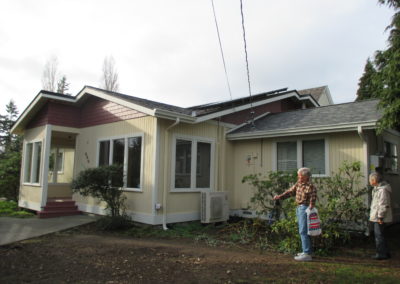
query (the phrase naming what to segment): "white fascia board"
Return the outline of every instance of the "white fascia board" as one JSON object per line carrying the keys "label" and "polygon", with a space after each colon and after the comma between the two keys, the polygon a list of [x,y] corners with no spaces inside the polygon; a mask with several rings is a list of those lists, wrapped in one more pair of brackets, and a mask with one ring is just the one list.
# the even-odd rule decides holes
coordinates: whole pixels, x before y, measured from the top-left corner
{"label": "white fascia board", "polygon": [[250,133],[228,134],[227,137],[228,140],[242,140],[260,138],[264,138],[281,137],[299,135],[307,135],[323,133],[343,132],[350,131],[357,131],[360,126],[364,129],[376,129],[376,121],[371,122],[367,122],[360,124],[348,124],[313,127],[296,128],[290,129],[271,131],[257,131]]}
{"label": "white fascia board", "polygon": [[62,101],[75,103],[75,99],[74,97],[68,98],[64,98],[57,96],[52,95],[39,92],[39,93],[36,97],[28,107],[17,120],[16,122],[11,129],[11,133],[15,133],[14,132],[18,127],[20,124],[26,117],[35,107],[40,100],[44,98],[57,100]]}
{"label": "white fascia board", "polygon": [[248,104],[236,107],[232,107],[232,108],[222,111],[199,117],[198,117],[196,123],[200,122],[229,114],[240,111],[244,110],[249,109],[252,107],[256,107],[264,104],[273,102],[292,97],[296,97],[300,99],[299,95],[294,91],[291,92],[284,95],[271,98],[260,101],[250,104],[251,103]]}
{"label": "white fascia board", "polygon": [[118,104],[138,111],[144,113],[148,115],[154,116],[154,109],[147,108],[136,104],[125,100],[120,98],[115,97],[99,90],[96,90],[89,87],[85,87],[77,96],[77,101],[79,101],[86,93],[106,100],[113,102]]}
{"label": "white fascia board", "polygon": [[172,120],[176,120],[178,117],[180,120],[180,122],[189,123],[195,123],[197,122],[195,117],[188,115],[178,113],[170,111],[158,109],[154,109],[154,111],[153,115],[159,118],[169,119]]}

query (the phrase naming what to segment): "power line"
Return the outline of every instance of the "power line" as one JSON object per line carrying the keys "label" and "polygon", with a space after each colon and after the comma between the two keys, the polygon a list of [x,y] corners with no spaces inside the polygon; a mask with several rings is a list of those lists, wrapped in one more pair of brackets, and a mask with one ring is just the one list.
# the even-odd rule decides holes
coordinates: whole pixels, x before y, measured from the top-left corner
{"label": "power line", "polygon": [[213,0],[211,0],[211,4],[212,4],[214,18],[217,32],[220,49],[222,58],[223,64],[226,80],[231,101],[233,100],[232,95],[231,89],[228,77],[226,65],[225,61],[224,54],[221,41],[218,25],[216,16],[214,4]]}
{"label": "power line", "polygon": [[251,116],[252,124],[254,128],[254,112],[252,102],[252,96],[251,89],[250,76],[248,60],[247,46],[246,37],[244,20],[243,7],[242,0],[240,0],[240,7],[242,23],[243,36],[244,44],[245,55],[246,65],[247,74],[248,88],[250,98]]}

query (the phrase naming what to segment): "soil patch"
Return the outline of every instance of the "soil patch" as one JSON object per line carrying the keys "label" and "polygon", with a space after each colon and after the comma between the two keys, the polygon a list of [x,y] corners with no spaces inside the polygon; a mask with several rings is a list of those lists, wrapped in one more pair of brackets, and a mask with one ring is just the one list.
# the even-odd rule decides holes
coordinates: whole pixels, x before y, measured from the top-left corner
{"label": "soil patch", "polygon": [[378,262],[370,260],[368,256],[374,252],[372,247],[364,248],[360,256],[343,255],[332,257],[316,257],[312,263],[294,263],[292,256],[269,252],[262,253],[252,250],[236,248],[220,248],[210,247],[192,240],[173,240],[139,239],[113,234],[108,234],[91,231],[89,227],[84,227],[80,230],[72,230],[16,243],[6,246],[0,247],[0,259],[1,283],[155,283],[298,283],[335,283],[348,280],[357,283],[373,283],[377,281],[381,283],[396,283],[400,277],[400,257],[397,251],[392,259]]}

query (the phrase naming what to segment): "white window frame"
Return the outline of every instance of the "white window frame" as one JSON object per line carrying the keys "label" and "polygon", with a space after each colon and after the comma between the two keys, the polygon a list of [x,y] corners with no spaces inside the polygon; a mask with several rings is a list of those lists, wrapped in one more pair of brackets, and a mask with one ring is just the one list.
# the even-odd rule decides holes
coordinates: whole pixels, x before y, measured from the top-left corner
{"label": "white window frame", "polygon": [[[144,133],[132,133],[132,134],[120,136],[116,136],[101,138],[97,140],[96,159],[96,164],[98,168],[100,158],[99,154],[100,146],[100,142],[106,141],[110,141],[109,158],[109,165],[112,165],[113,157],[113,147],[114,145],[113,140],[124,139],[124,151],[123,174],[123,182],[124,186],[120,189],[126,191],[139,192],[143,192],[144,173],[143,168],[144,170]],[[126,187],[127,183],[127,169],[128,165],[127,161],[128,151],[128,138],[136,138],[141,136],[141,153],[140,176],[140,187],[136,188],[130,188]]]}
{"label": "white window frame", "polygon": [[[214,191],[214,184],[215,162],[215,139],[195,136],[191,136],[178,134],[174,134],[172,138],[173,140],[171,152],[171,192],[193,192]],[[191,184],[190,188],[175,188],[175,177],[176,155],[176,144],[177,140],[184,140],[192,142],[191,157]],[[208,143],[211,145],[210,154],[210,187],[206,188],[197,188],[196,185],[197,158],[197,145],[199,142]]]}
{"label": "white window frame", "polygon": [[312,174],[313,177],[329,177],[330,175],[329,160],[329,141],[330,140],[325,137],[314,137],[310,138],[304,138],[300,139],[296,138],[288,139],[281,139],[274,142],[273,143],[273,152],[272,167],[273,171],[277,171],[277,162],[278,164],[277,155],[277,143],[290,142],[296,142],[297,144],[297,167],[298,169],[302,167],[303,167],[303,141],[305,141],[324,140],[325,160],[325,174]]}
{"label": "white window frame", "polygon": [[[44,141],[40,139],[29,141],[24,142],[24,157],[23,166],[24,164],[23,171],[23,178],[22,176],[23,185],[36,186],[41,186],[42,178],[43,157],[44,149]],[[30,177],[30,181],[25,181],[25,177],[27,164],[26,158],[27,160],[27,148],[28,144],[32,144],[32,154],[31,152],[32,157],[31,162]],[[34,172],[37,170],[37,166],[35,162],[36,159],[38,154],[37,151],[37,147],[34,146],[38,143],[41,143],[41,147],[40,166],[38,180],[38,182],[32,182],[33,176],[34,176]]]}

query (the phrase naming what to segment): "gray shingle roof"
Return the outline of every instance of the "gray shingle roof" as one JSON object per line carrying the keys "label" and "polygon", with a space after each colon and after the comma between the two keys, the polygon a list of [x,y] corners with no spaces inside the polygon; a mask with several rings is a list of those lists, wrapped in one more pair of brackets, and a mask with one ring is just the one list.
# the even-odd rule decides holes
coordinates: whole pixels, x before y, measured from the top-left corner
{"label": "gray shingle roof", "polygon": [[323,92],[326,88],[328,86],[322,86],[320,87],[312,88],[300,90],[297,92],[301,95],[310,95],[317,101],[319,100]]}
{"label": "gray shingle roof", "polygon": [[90,86],[86,86],[89,88],[97,90],[118,98],[122,99],[135,104],[151,109],[161,109],[178,113],[184,114],[191,115],[192,111],[192,110],[188,108],[184,108],[159,102],[154,101],[141,98],[123,94],[102,89]]}
{"label": "gray shingle roof", "polygon": [[382,114],[377,108],[379,101],[374,99],[357,102],[348,103],[305,109],[286,112],[269,114],[259,119],[254,121],[255,129],[248,124],[231,132],[230,134],[249,133],[257,131],[272,131],[293,129],[297,128],[312,127],[335,126],[340,124],[357,123],[361,123],[371,121],[376,121],[381,118]]}

